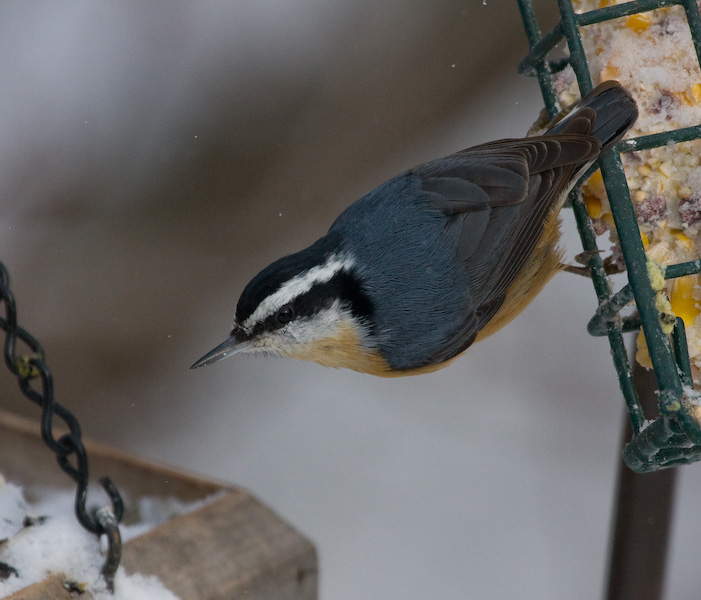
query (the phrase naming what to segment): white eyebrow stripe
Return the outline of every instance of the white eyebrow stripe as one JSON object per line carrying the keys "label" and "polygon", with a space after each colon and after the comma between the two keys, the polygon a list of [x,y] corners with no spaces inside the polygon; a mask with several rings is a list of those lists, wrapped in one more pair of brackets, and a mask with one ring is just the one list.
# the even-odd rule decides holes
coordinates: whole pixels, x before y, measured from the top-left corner
{"label": "white eyebrow stripe", "polygon": [[334,254],[328,257],[325,263],[314,267],[294,277],[281,285],[279,289],[263,300],[249,317],[241,324],[244,329],[249,330],[257,323],[262,321],[283,306],[308,291],[316,284],[329,282],[338,272],[349,270],[354,266],[355,262],[349,255],[341,256]]}

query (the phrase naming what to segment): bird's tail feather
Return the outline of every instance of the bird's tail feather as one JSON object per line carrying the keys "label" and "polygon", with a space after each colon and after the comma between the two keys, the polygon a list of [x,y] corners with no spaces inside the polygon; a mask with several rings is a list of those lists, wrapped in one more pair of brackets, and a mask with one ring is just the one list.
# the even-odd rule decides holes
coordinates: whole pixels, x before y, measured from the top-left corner
{"label": "bird's tail feather", "polygon": [[[603,152],[618,142],[637,119],[638,111],[635,101],[631,96],[617,81],[610,80],[602,83],[594,89],[587,95],[566,109],[564,118],[559,115],[555,118],[556,123],[548,129],[547,134],[580,133],[587,133],[601,142]],[[581,129],[590,129],[588,132]]]}

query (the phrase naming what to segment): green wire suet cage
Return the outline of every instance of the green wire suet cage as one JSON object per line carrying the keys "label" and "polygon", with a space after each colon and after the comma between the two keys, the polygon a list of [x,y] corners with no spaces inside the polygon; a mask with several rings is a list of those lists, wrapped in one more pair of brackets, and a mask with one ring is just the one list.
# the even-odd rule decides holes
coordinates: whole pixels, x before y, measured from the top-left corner
{"label": "green wire suet cage", "polygon": [[[627,270],[628,283],[616,292],[612,290],[581,193],[573,192],[570,199],[599,305],[588,325],[589,334],[607,337],[634,435],[623,451],[624,462],[635,472],[645,472],[701,460],[701,428],[691,411],[701,403],[701,394],[694,390],[684,325],[681,318],[676,318],[671,335],[664,334],[655,300],[657,291],[651,284],[647,260],[620,157],[622,153],[644,150],[701,138],[701,125],[624,140],[598,161]],[[636,0],[580,13],[575,13],[570,0],[559,0],[560,20],[549,32],[541,34],[531,0],[518,0],[530,50],[519,66],[519,74],[537,78],[549,117],[554,117],[560,110],[553,86],[552,75],[570,63],[583,96],[593,88],[588,62],[580,35],[580,27],[676,5],[683,6],[698,60],[701,66],[701,18],[696,0]],[[622,333],[643,330],[659,390],[659,414],[645,415],[640,405]],[[701,260],[666,266],[663,272],[666,279],[701,273]],[[556,59],[557,47],[564,39],[569,57]],[[623,316],[620,311],[632,302],[636,303],[636,314]]]}

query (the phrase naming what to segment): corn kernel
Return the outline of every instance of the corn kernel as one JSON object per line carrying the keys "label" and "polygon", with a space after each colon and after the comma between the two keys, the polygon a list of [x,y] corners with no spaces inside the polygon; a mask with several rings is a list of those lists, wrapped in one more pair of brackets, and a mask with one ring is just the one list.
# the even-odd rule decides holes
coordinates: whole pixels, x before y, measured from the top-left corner
{"label": "corn kernel", "polygon": [[605,193],[605,189],[602,175],[600,170],[598,170],[593,173],[585,183],[583,187],[593,195],[599,196],[603,196]]}
{"label": "corn kernel", "polygon": [[634,14],[628,17],[626,21],[626,26],[630,28],[639,33],[647,29],[651,24],[652,19],[649,13],[637,13],[639,14]]}
{"label": "corn kernel", "polygon": [[599,78],[601,82],[619,78],[621,74],[619,68],[613,65],[609,65],[600,71]]}
{"label": "corn kernel", "polygon": [[647,197],[646,193],[641,190],[636,190],[633,195],[633,199],[637,202],[639,203],[643,202],[646,198]]}
{"label": "corn kernel", "polygon": [[600,218],[603,214],[603,210],[601,200],[595,196],[587,194],[582,196],[588,213],[591,218],[596,219]]}
{"label": "corn kernel", "polygon": [[647,235],[644,232],[640,231],[640,235],[644,248],[647,248],[649,244],[649,239]]}
{"label": "corn kernel", "polygon": [[638,335],[636,339],[636,353],[635,358],[639,365],[647,369],[652,369],[652,364],[647,345],[643,332],[641,331]]}
{"label": "corn kernel", "polygon": [[693,296],[694,288],[698,281],[698,275],[690,275],[674,279],[671,284],[670,299],[672,309],[675,315],[682,318],[686,327],[691,327],[700,311]]}
{"label": "corn kernel", "polygon": [[693,242],[682,230],[674,228],[670,228],[670,233],[688,249],[689,249],[693,246]]}
{"label": "corn kernel", "polygon": [[658,170],[660,174],[667,178],[670,178],[673,172],[672,167],[667,161],[660,163]]}
{"label": "corn kernel", "polygon": [[691,88],[683,92],[682,100],[687,104],[692,105],[701,103],[701,84],[693,84]]}
{"label": "corn kernel", "polygon": [[642,165],[637,168],[638,173],[645,178],[651,174],[651,168],[647,165]]}
{"label": "corn kernel", "polygon": [[615,224],[611,213],[606,213],[601,216],[602,221],[612,228],[615,227]]}

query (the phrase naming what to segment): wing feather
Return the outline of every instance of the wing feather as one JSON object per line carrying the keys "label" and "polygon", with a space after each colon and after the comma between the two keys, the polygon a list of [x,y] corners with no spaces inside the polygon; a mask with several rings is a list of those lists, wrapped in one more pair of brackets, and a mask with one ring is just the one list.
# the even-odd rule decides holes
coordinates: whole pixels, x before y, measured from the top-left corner
{"label": "wing feather", "polygon": [[568,186],[577,168],[598,156],[601,148],[599,141],[587,135],[591,130],[593,113],[574,118],[567,133],[512,140],[502,140],[474,147],[421,166],[413,171],[421,178],[421,186],[433,206],[447,216],[446,234],[455,241],[457,255],[467,269],[470,279],[470,294],[473,301],[464,327],[456,331],[456,337],[445,349],[448,353],[443,360],[460,352],[470,345],[479,331],[499,311],[508,290],[524,267],[542,235],[545,221]]}

